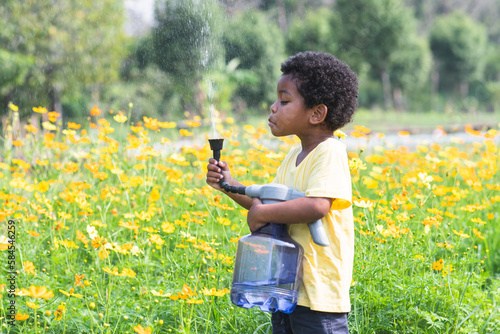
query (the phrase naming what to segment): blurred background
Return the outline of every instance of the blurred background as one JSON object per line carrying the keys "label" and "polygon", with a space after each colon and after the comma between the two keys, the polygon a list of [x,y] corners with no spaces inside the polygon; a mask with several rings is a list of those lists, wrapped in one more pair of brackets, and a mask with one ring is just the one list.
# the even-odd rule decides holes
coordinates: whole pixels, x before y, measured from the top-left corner
{"label": "blurred background", "polygon": [[105,110],[124,110],[133,104],[132,121],[140,121],[144,115],[165,120],[181,119],[188,113],[207,118],[211,104],[223,114],[244,121],[253,116],[264,116],[275,99],[276,83],[280,75],[280,63],[295,52],[310,50],[330,52],[351,66],[360,78],[360,115],[380,115],[382,122],[396,124],[410,115],[422,122],[434,117],[436,123],[452,119],[460,123],[497,124],[500,106],[500,2],[496,0],[154,0],[46,0],[2,0],[0,8],[0,114],[3,123],[8,117],[10,102],[18,106],[20,119],[27,119],[32,113],[32,107],[43,106],[62,115],[63,122],[84,121],[94,104]]}

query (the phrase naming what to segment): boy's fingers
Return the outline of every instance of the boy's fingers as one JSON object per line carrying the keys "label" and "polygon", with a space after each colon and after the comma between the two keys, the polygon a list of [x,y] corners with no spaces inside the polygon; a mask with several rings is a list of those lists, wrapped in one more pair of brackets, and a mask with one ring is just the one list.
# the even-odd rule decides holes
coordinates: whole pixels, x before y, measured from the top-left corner
{"label": "boy's fingers", "polygon": [[207,169],[209,172],[212,171],[219,172],[220,168],[215,165],[211,164],[210,163],[207,167]]}
{"label": "boy's fingers", "polygon": [[223,176],[219,173],[215,172],[210,172],[210,170],[207,174],[207,178],[211,178],[217,181],[218,179],[219,181],[222,177]]}
{"label": "boy's fingers", "polygon": [[218,165],[221,169],[225,171],[229,171],[229,168],[227,162],[223,161],[219,161]]}

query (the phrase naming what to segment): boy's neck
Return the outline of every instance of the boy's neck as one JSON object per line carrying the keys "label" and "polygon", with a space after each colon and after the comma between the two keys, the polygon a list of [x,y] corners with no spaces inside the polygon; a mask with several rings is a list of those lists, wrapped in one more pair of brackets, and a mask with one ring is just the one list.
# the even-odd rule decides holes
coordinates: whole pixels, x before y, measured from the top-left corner
{"label": "boy's neck", "polygon": [[333,133],[329,132],[324,132],[324,133],[307,136],[300,136],[299,138],[301,142],[302,150],[297,158],[296,165],[298,166],[303,159],[322,142],[330,138],[334,138]]}

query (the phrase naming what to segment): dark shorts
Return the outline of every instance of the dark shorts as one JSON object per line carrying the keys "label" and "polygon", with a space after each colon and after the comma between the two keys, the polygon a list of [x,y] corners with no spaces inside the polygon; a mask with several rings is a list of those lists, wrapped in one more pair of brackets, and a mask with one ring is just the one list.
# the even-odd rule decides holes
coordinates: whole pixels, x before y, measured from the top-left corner
{"label": "dark shorts", "polygon": [[347,313],[334,313],[314,311],[309,308],[301,306],[297,306],[295,310],[290,314],[286,314],[279,312],[273,313],[271,318],[273,334],[348,334]]}

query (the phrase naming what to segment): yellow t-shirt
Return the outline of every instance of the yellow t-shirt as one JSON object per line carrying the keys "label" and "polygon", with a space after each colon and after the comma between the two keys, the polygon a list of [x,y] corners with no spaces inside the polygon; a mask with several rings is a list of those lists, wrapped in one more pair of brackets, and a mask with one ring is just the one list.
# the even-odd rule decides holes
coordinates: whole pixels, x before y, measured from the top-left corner
{"label": "yellow t-shirt", "polygon": [[307,197],[325,197],[334,199],[330,211],[322,220],[330,245],[326,247],[316,245],[312,240],[307,224],[295,224],[289,226],[290,236],[304,247],[303,276],[298,295],[298,305],[305,306],[317,311],[342,313],[349,312],[351,308],[349,294],[352,277],[354,246],[354,231],[353,216],[351,204],[352,198],[352,187],[345,145],[336,139],[331,138],[321,143],[296,167],[296,159],[301,150],[300,145],[293,148],[285,158],[277,171],[277,175],[273,182],[286,185],[305,192]]}

